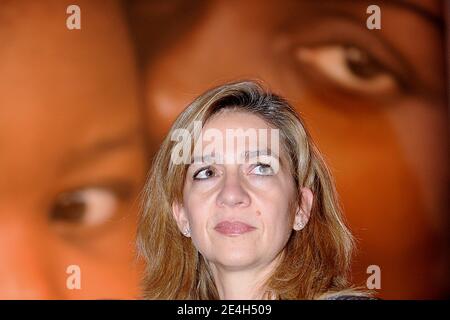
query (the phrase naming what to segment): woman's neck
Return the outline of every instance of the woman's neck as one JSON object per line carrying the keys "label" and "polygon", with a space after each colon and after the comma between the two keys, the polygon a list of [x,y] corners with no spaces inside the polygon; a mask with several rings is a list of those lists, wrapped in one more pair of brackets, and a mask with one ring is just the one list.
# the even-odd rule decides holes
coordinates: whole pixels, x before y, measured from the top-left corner
{"label": "woman's neck", "polygon": [[221,300],[256,300],[267,299],[267,295],[266,290],[268,289],[264,287],[265,283],[275,268],[276,262],[275,260],[263,267],[258,267],[239,270],[233,270],[211,263],[210,265],[213,277]]}

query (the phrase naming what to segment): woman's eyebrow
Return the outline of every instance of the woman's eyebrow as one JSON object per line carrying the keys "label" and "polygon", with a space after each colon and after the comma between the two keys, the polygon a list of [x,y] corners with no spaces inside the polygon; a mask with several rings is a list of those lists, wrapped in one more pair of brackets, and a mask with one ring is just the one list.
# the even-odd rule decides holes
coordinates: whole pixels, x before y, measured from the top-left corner
{"label": "woman's eyebrow", "polygon": [[206,154],[198,156],[193,156],[191,159],[191,163],[189,164],[198,164],[213,163],[215,159],[216,155],[215,153],[211,154]]}
{"label": "woman's eyebrow", "polygon": [[258,150],[252,151],[245,151],[243,154],[244,159],[248,160],[248,159],[261,156],[271,156],[278,157],[278,155],[269,148],[267,148],[265,149]]}
{"label": "woman's eyebrow", "polygon": [[[271,156],[277,158],[278,158],[279,155],[271,150],[269,147],[265,149],[250,151],[244,151],[241,155],[243,159],[247,160],[255,157],[264,156]],[[207,155],[200,156],[196,156],[192,157],[192,159],[191,164],[208,163],[213,163],[215,159],[216,154],[205,154]]]}

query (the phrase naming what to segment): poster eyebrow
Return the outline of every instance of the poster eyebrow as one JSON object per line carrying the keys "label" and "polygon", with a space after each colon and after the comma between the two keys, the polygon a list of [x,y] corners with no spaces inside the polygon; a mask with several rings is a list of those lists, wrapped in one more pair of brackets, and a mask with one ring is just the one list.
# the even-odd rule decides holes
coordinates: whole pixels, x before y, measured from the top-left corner
{"label": "poster eyebrow", "polygon": [[[385,0],[380,2],[376,5],[378,5],[382,12],[384,7],[396,7],[410,12],[419,16],[426,21],[432,24],[436,28],[442,31],[445,25],[443,17],[433,13],[422,6],[414,3],[408,0]],[[323,0],[316,0],[315,5],[323,6],[332,5],[334,9],[335,1]],[[340,0],[347,4],[355,4],[356,1],[352,0]],[[366,2],[368,6],[371,2]]]}
{"label": "poster eyebrow", "polygon": [[390,0],[388,1],[383,1],[382,5],[394,6],[410,11],[415,14],[420,16],[424,19],[432,24],[432,25],[440,30],[443,30],[444,22],[443,18],[433,13],[419,5],[405,0]]}
{"label": "poster eyebrow", "polygon": [[122,149],[128,147],[135,145],[139,140],[139,132],[133,129],[113,136],[105,137],[97,141],[90,145],[86,146],[74,151],[68,159],[64,163],[64,168],[67,170],[72,170],[103,157],[114,152]]}

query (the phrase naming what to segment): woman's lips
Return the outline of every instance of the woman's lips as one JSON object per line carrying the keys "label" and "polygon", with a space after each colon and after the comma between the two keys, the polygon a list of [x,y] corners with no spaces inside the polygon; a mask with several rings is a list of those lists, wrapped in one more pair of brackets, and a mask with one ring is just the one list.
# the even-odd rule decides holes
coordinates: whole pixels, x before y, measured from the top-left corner
{"label": "woman's lips", "polygon": [[214,229],[218,232],[225,235],[230,236],[235,236],[250,232],[256,229],[256,228],[245,223],[236,221],[232,222],[228,221],[224,221],[217,224]]}

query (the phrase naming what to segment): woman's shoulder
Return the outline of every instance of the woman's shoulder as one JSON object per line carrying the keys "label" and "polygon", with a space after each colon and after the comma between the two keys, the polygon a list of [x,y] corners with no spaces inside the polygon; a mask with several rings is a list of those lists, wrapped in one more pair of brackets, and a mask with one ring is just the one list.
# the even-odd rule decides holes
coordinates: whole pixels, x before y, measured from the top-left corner
{"label": "woman's shoulder", "polygon": [[376,293],[370,290],[367,290],[363,288],[358,288],[354,287],[352,288],[345,289],[338,291],[334,291],[328,292],[319,297],[320,300],[381,300],[375,297]]}
{"label": "woman's shoulder", "polygon": [[327,297],[325,300],[379,300],[378,298],[370,296],[364,295],[354,295],[348,294],[346,295],[340,295]]}

